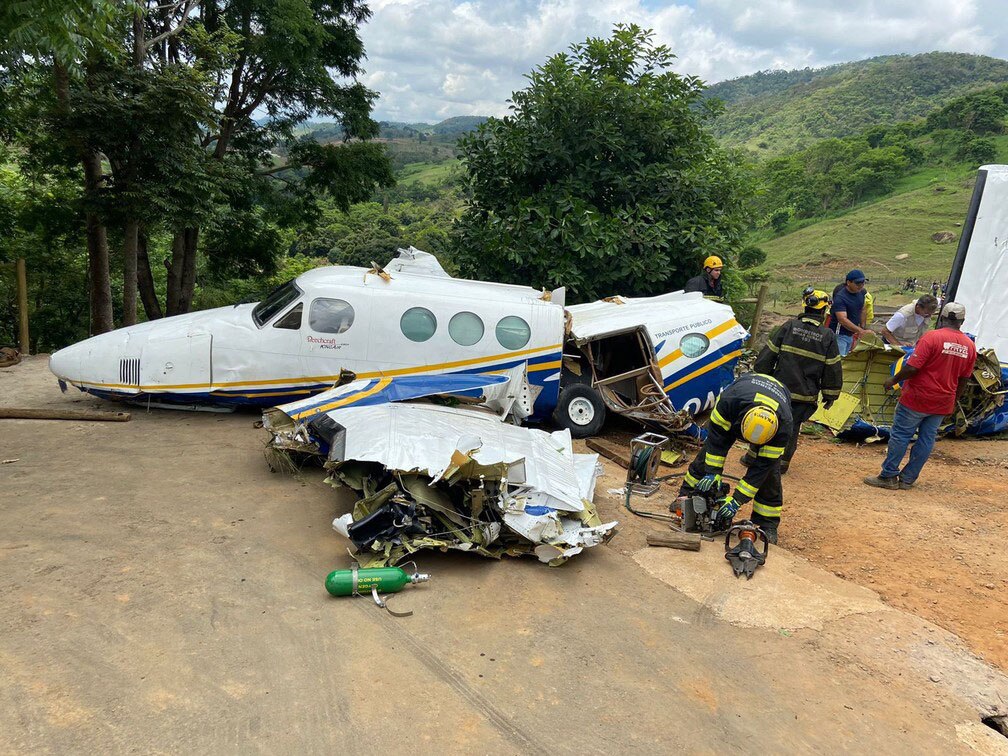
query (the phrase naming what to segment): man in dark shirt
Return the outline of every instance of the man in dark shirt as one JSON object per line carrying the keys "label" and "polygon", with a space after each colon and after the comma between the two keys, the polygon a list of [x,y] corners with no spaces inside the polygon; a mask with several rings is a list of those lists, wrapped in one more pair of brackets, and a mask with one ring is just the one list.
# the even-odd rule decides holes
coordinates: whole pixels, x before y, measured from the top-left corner
{"label": "man in dark shirt", "polygon": [[867,332],[865,328],[860,327],[865,300],[865,284],[867,280],[863,272],[857,268],[847,274],[845,284],[837,287],[834,291],[831,313],[831,329],[836,333],[840,356],[847,355],[853,346],[854,337]]}
{"label": "man in dark shirt", "polygon": [[723,264],[722,260],[716,256],[709,256],[704,262],[704,270],[703,274],[690,279],[684,287],[684,292],[692,292],[699,291],[705,296],[719,298],[723,298],[723,287],[721,279]]}

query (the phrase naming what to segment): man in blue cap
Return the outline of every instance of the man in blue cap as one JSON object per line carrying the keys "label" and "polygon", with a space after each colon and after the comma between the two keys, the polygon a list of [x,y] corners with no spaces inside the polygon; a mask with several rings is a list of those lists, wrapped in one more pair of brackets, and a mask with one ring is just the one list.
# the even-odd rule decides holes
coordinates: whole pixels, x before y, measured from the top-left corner
{"label": "man in blue cap", "polygon": [[831,328],[836,333],[840,356],[850,353],[855,336],[868,332],[861,325],[865,299],[865,284],[868,280],[860,269],[853,269],[847,274],[845,284],[838,286],[834,291],[831,312],[832,319]]}

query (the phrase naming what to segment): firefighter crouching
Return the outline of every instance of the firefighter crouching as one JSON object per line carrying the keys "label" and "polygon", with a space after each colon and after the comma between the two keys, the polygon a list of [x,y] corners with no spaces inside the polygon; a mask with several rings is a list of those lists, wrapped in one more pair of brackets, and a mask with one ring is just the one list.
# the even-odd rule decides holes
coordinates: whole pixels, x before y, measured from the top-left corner
{"label": "firefighter crouching", "polygon": [[[830,304],[830,297],[825,291],[805,289],[803,297],[804,310],[803,314],[785,323],[773,332],[767,344],[761,351],[753,367],[755,372],[773,376],[790,391],[792,417],[794,430],[781,458],[780,473],[786,473],[796,448],[802,423],[808,421],[817,409],[821,392],[824,406],[828,409],[840,394],[843,382],[842,365],[836,335],[823,325],[823,318]],[[752,464],[753,458],[748,452],[743,458],[743,464]]]}
{"label": "firefighter crouching", "polygon": [[783,504],[779,462],[790,440],[794,429],[789,392],[779,381],[769,375],[750,373],[743,375],[722,392],[711,412],[707,438],[703,447],[688,469],[679,496],[691,495],[694,491],[707,492],[719,489],[726,456],[736,440],[748,442],[755,459],[732,493],[722,500],[718,515],[727,522],[746,502],[753,501],[753,522],[762,528],[770,542],[777,543],[777,531]]}

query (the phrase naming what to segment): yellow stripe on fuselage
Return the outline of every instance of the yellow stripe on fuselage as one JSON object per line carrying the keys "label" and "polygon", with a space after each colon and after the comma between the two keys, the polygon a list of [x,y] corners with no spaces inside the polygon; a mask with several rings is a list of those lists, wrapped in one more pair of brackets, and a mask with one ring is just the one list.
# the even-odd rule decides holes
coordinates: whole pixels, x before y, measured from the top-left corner
{"label": "yellow stripe on fuselage", "polygon": [[[733,327],[738,325],[737,321],[733,318],[716,327],[704,334],[708,339],[712,339],[725,332]],[[660,360],[659,367],[662,368],[673,361],[683,356],[681,349],[676,349],[668,355]]]}
{"label": "yellow stripe on fuselage", "polygon": [[329,403],[300,412],[291,416],[293,420],[298,420],[306,416],[326,412],[355,402],[373,395],[385,389],[392,382],[392,378],[383,378],[377,382],[375,386],[365,390],[359,391]]}
{"label": "yellow stripe on fuselage", "polygon": [[[339,379],[340,375],[325,375],[294,378],[169,385],[154,384],[137,386],[133,385],[83,381],[71,382],[76,384],[110,389],[123,389],[137,391],[163,391],[185,389],[206,389],[226,387],[287,385],[301,383],[333,383]],[[462,367],[506,359],[512,359],[561,348],[561,343],[548,346],[487,356],[423,366],[369,372],[356,374],[357,379],[393,377],[423,373],[432,371]],[[560,360],[530,367],[529,372],[561,367]]]}

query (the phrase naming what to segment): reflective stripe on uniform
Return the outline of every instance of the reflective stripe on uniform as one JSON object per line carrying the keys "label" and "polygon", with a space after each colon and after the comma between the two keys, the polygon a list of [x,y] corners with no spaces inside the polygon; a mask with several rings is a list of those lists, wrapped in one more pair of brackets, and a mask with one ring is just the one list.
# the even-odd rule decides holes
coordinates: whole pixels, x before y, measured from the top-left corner
{"label": "reflective stripe on uniform", "polygon": [[751,498],[756,495],[757,489],[743,479],[738,482],[736,489],[736,493],[740,493],[747,498]]}
{"label": "reflective stripe on uniform", "polygon": [[711,422],[727,431],[731,429],[731,424],[720,414],[716,405],[711,412],[710,418]]}
{"label": "reflective stripe on uniform", "polygon": [[767,343],[767,347],[773,352],[776,353],[780,353],[780,349],[772,340]]}
{"label": "reflective stripe on uniform", "polygon": [[780,404],[778,401],[762,393],[756,393],[754,397],[754,402],[767,406],[776,412],[779,410]]}
{"label": "reflective stripe on uniform", "polygon": [[785,450],[785,447],[770,446],[764,445],[758,451],[757,456],[772,459],[777,459],[782,456]]}
{"label": "reflective stripe on uniform", "polygon": [[776,378],[772,376],[764,374],[760,374],[767,378],[774,383],[786,394],[787,390],[783,383]]}
{"label": "reflective stripe on uniform", "polygon": [[725,457],[723,456],[715,455],[708,452],[705,456],[705,464],[710,467],[720,468],[724,466],[725,462]]}
{"label": "reflective stripe on uniform", "polygon": [[799,394],[792,392],[791,397],[793,401],[805,402],[809,403],[813,403],[817,402],[818,396],[805,395]]}
{"label": "reflective stripe on uniform", "polygon": [[841,391],[839,390],[823,390],[822,394],[824,398],[830,398],[834,399],[839,398]]}
{"label": "reflective stripe on uniform", "polygon": [[779,349],[783,352],[791,353],[796,355],[821,362],[828,362],[825,356],[814,352],[789,345],[782,345]]}
{"label": "reflective stripe on uniform", "polygon": [[782,510],[782,505],[778,506],[771,506],[755,501],[753,503],[753,513],[772,518],[780,518]]}
{"label": "reflective stripe on uniform", "polygon": [[689,486],[695,486],[699,479],[687,471],[684,477],[684,482]]}
{"label": "reflective stripe on uniform", "polygon": [[834,357],[825,359],[825,363],[828,365],[836,364],[842,361],[843,357],[839,354]]}

